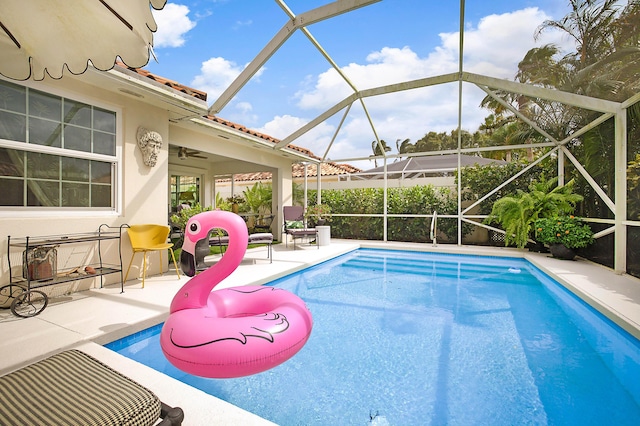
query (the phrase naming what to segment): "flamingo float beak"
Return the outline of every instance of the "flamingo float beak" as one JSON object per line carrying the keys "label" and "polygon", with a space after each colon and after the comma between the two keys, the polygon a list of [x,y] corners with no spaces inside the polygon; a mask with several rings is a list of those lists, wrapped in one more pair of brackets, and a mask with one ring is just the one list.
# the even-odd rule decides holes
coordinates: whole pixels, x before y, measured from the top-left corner
{"label": "flamingo float beak", "polygon": [[192,277],[196,274],[196,260],[195,256],[196,242],[192,241],[188,236],[186,236],[183,243],[182,248],[180,259],[181,269],[187,276]]}
{"label": "flamingo float beak", "polygon": [[195,256],[188,252],[183,249],[181,253],[180,262],[181,268],[185,275],[192,277],[196,274],[196,265]]}

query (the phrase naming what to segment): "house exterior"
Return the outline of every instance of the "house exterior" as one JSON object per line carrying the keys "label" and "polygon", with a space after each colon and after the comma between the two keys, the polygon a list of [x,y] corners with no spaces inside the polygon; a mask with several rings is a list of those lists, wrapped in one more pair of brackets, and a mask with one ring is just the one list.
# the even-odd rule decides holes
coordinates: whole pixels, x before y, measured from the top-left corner
{"label": "house exterior", "polygon": [[[77,76],[69,75],[59,80],[29,81],[22,82],[0,79],[0,183],[2,187],[0,200],[0,286],[9,282],[9,269],[7,236],[16,237],[69,234],[97,231],[101,224],[118,227],[124,224],[167,223],[170,209],[169,180],[172,175],[196,176],[202,184],[200,198],[206,206],[212,204],[214,198],[213,177],[222,174],[268,172],[273,176],[273,211],[277,212],[292,201],[292,163],[311,160],[306,153],[287,148],[274,150],[275,139],[207,114],[206,94],[151,74],[118,65],[108,72],[92,70]],[[76,259],[66,262],[64,253],[58,253],[59,269],[96,261],[96,250],[88,246],[81,255],[73,253]],[[103,247],[104,262],[112,262],[118,259],[117,246],[112,242]],[[206,158],[178,158],[179,147],[200,151]],[[129,241],[124,232],[122,243],[122,257],[125,269],[131,256]],[[150,256],[149,274],[158,273],[161,265],[156,256]],[[136,257],[130,276],[135,276],[142,264],[141,257]],[[273,227],[276,239],[282,227],[279,214]],[[12,266],[21,264],[21,254],[12,252]],[[117,275],[105,277],[107,283],[120,280]]]}

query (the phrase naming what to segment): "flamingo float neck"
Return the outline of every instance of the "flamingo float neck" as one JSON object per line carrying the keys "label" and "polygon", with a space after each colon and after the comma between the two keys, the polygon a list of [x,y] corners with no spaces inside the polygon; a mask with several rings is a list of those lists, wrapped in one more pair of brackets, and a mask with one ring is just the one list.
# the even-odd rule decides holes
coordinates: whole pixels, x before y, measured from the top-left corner
{"label": "flamingo float neck", "polygon": [[[224,211],[202,212],[194,216],[187,222],[181,256],[181,264],[184,273],[193,277],[175,294],[170,307],[170,313],[185,309],[200,308],[206,306],[209,295],[214,288],[234,271],[240,263],[245,255],[248,243],[248,231],[244,220],[236,214]],[[197,242],[205,238],[208,240],[210,232],[216,228],[220,228],[226,231],[229,237],[229,245],[221,260],[211,267],[195,276],[195,249]]]}

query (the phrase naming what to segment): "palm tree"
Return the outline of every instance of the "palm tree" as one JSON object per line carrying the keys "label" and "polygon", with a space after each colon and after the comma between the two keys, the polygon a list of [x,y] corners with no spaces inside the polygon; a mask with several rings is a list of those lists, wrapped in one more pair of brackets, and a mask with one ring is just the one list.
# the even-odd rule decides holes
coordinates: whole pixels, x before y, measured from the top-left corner
{"label": "palm tree", "polygon": [[570,0],[571,12],[558,21],[545,21],[536,31],[535,38],[544,31],[551,28],[563,31],[576,42],[576,51],[568,54],[557,62],[549,61],[548,66],[539,66],[533,75],[544,75],[561,65],[565,72],[564,77],[555,82],[554,87],[576,93],[617,101],[624,101],[637,92],[640,85],[638,77],[640,72],[640,44],[639,39],[640,23],[640,3],[634,0],[628,2],[625,7],[621,7],[618,0]]}
{"label": "palm tree", "polygon": [[[373,153],[370,157],[373,157],[384,156],[385,153],[391,151],[391,147],[389,147],[385,141],[381,139],[381,140],[377,141],[377,140],[372,141],[371,145]],[[377,160],[378,159],[374,158],[374,163],[375,167],[379,167],[377,165]]]}
{"label": "palm tree", "polygon": [[[640,2],[632,0],[625,6],[617,0],[569,0],[570,12],[558,21],[546,20],[536,31],[533,37],[539,37],[542,32],[553,29],[562,31],[575,41],[576,50],[560,58],[558,46],[548,45],[531,49],[519,64],[516,76],[517,81],[613,101],[621,102],[640,92]],[[592,121],[599,114],[587,110],[539,99],[500,93],[524,115],[534,121],[539,127],[560,140]],[[610,155],[613,149],[613,120],[609,120],[581,137],[579,141],[570,143],[571,148],[593,178],[612,195],[615,185],[613,169],[614,156]],[[579,183],[585,185],[585,195],[594,199],[585,200],[585,208],[594,210],[589,213],[599,218],[612,213],[598,210],[603,204],[595,202],[595,193],[588,188],[584,182]],[[630,119],[628,140],[631,153],[637,152],[640,147],[640,126],[634,125]],[[493,111],[496,117],[500,117],[505,108],[490,97],[486,97],[481,105]],[[630,117],[640,117],[640,102],[630,109]],[[493,128],[494,138],[498,130]],[[513,136],[511,132],[505,134]]]}
{"label": "palm tree", "polygon": [[[548,67],[540,67],[537,71],[538,75],[549,73],[551,68],[557,69],[559,63],[566,73],[556,84],[559,89],[589,96],[621,102],[640,92],[640,3],[634,0],[623,6],[617,0],[570,0],[572,11],[559,21],[545,21],[538,29],[536,35],[547,29],[554,28],[564,32],[576,41],[577,51],[567,55],[555,63],[550,63]],[[575,147],[577,155],[589,173],[611,196],[615,187],[613,157],[611,154],[614,128],[613,120],[609,120],[583,136]],[[574,108],[564,107],[563,132],[567,135],[593,120],[597,114],[586,111],[578,111]],[[585,208],[594,210],[588,213],[598,217],[606,217],[612,215],[606,208],[599,212],[594,191],[587,191],[590,198],[585,204]],[[636,125],[635,133],[628,136],[630,152],[638,152],[640,136]],[[636,104],[630,111],[631,117],[637,117],[640,110],[640,104]],[[630,125],[631,131],[635,127]]]}
{"label": "palm tree", "polygon": [[396,147],[399,154],[405,154],[415,152],[415,145],[410,142],[410,138],[409,140],[408,138],[403,140],[399,139],[396,140]]}
{"label": "palm tree", "polygon": [[615,24],[619,12],[618,0],[570,0],[571,11],[558,21],[548,20],[538,27],[534,36],[536,39],[545,29],[554,28],[565,33],[575,41],[577,51],[568,55],[579,62],[578,68],[597,62],[615,50],[614,42],[611,30]]}

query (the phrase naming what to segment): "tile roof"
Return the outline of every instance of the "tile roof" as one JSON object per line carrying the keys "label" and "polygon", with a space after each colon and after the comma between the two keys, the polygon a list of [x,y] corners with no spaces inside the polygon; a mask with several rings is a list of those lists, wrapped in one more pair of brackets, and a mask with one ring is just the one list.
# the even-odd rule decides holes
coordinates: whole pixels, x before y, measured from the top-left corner
{"label": "tile roof", "polygon": [[[321,169],[321,176],[335,176],[361,172],[362,170],[347,164],[340,164],[330,162],[332,163],[323,163]],[[272,179],[272,172],[256,172],[254,173],[243,173],[234,175],[234,181],[238,182],[255,181],[268,181]],[[292,174],[293,178],[304,178],[304,165],[295,162],[292,166]],[[307,168],[307,177],[309,178],[317,176],[317,168],[315,164],[310,164]],[[218,179],[222,182],[230,181],[230,179]]]}
{"label": "tile roof", "polygon": [[[330,162],[326,163],[322,163],[321,170],[321,176],[334,176],[352,173],[356,173],[362,171],[362,170],[347,164],[339,164],[337,163]],[[292,165],[292,173],[294,178],[299,177],[304,177],[304,166],[298,162]],[[307,166],[307,177],[313,177],[317,176],[317,168],[315,164]]]}
{"label": "tile roof", "polygon": [[240,124],[232,122],[228,120],[223,119],[219,117],[209,115],[204,117],[209,120],[213,121],[231,128],[271,142],[275,145],[279,140],[275,138],[248,128]]}
{"label": "tile roof", "polygon": [[159,83],[198,99],[205,101],[207,100],[207,93],[181,84],[177,82],[156,75],[146,70],[139,68],[132,68],[128,66],[121,62],[117,62],[116,64],[121,67],[128,69],[144,77],[146,77]]}
{"label": "tile roof", "polygon": [[[171,80],[156,75],[144,69],[127,67],[124,63],[118,62],[117,65],[128,69],[140,75],[151,79],[173,89],[202,100],[207,101],[207,93],[186,86]],[[270,136],[248,128],[240,124],[214,116],[209,115],[202,117],[212,121],[270,142],[275,145],[281,141]],[[356,173],[362,170],[347,164],[339,164],[338,163],[323,163],[321,171],[322,176],[332,176],[350,173]],[[271,179],[271,173],[252,173],[236,175],[236,180],[266,180]],[[319,160],[321,159],[308,149],[291,144],[288,144],[287,148],[297,151],[311,158]],[[304,177],[304,167],[300,164],[294,164],[292,169],[293,177]],[[316,169],[315,165],[308,166],[307,176],[316,176]]]}

